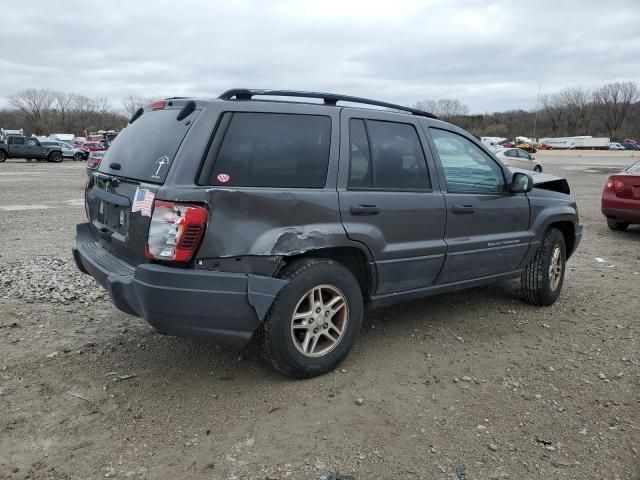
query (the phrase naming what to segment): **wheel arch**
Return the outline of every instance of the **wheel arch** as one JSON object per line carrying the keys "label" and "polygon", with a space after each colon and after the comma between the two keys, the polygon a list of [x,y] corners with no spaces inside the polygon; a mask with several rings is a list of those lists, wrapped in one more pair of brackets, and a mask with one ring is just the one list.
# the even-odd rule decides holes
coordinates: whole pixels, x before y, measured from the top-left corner
{"label": "wheel arch", "polygon": [[283,264],[280,270],[287,264],[299,259],[310,258],[322,258],[332,260],[342,265],[352,273],[360,285],[365,299],[367,299],[374,290],[376,279],[375,270],[369,260],[368,253],[356,246],[341,246],[335,247],[320,248],[306,251],[300,254],[288,256],[283,259]]}
{"label": "wheel arch", "polygon": [[563,235],[565,243],[566,249],[566,257],[568,260],[573,253],[575,248],[576,237],[575,232],[575,226],[573,222],[565,220],[559,221],[554,221],[547,226],[547,230],[551,228],[557,228]]}

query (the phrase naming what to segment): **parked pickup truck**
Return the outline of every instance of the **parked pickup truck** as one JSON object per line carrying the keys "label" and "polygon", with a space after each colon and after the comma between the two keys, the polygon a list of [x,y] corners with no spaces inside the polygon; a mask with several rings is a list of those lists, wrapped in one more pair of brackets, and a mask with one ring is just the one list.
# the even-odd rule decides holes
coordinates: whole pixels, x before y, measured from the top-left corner
{"label": "parked pickup truck", "polygon": [[30,161],[33,159],[42,160],[46,160],[50,162],[61,162],[63,159],[62,149],[58,146],[43,146],[37,138],[16,135],[6,136],[6,140],[0,142],[0,162],[4,162],[8,158],[24,158]]}

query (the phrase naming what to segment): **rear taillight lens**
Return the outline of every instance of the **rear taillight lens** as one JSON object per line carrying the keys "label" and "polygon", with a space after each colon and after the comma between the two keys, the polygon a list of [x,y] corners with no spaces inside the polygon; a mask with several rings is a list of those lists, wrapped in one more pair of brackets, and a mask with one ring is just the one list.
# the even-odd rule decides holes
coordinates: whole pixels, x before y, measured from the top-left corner
{"label": "rear taillight lens", "polygon": [[96,168],[100,165],[102,158],[103,157],[96,156],[90,156],[88,160],[88,166],[91,168]]}
{"label": "rear taillight lens", "polygon": [[609,177],[606,184],[605,185],[605,190],[609,191],[613,191],[614,185],[614,181],[612,177]]}
{"label": "rear taillight lens", "polygon": [[160,101],[156,101],[151,104],[151,108],[154,110],[160,109],[164,109],[166,105],[166,104],[165,100],[158,100]]}
{"label": "rear taillight lens", "polygon": [[86,182],[84,190],[84,201],[85,211],[88,221],[91,222],[89,207],[88,198],[89,189],[90,189],[92,185],[92,181],[90,180]]}
{"label": "rear taillight lens", "polygon": [[623,180],[619,178],[615,177],[610,177],[605,185],[605,189],[609,191],[613,191],[617,193],[621,193],[624,192],[625,188],[625,184]]}
{"label": "rear taillight lens", "polygon": [[625,186],[624,181],[615,179],[613,182],[614,183],[613,188],[615,192],[623,192],[625,188]]}
{"label": "rear taillight lens", "polygon": [[178,262],[189,262],[198,250],[208,221],[208,211],[205,206],[156,200],[154,206],[150,224],[146,249],[146,256],[154,260]]}

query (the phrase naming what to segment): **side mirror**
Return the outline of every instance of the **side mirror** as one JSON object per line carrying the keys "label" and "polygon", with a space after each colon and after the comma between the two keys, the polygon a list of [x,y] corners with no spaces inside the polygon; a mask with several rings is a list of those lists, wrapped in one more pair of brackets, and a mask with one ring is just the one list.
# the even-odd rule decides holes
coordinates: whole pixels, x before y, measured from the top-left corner
{"label": "side mirror", "polygon": [[523,193],[531,191],[533,187],[533,180],[531,176],[527,174],[519,172],[513,174],[511,185],[511,192],[516,193]]}

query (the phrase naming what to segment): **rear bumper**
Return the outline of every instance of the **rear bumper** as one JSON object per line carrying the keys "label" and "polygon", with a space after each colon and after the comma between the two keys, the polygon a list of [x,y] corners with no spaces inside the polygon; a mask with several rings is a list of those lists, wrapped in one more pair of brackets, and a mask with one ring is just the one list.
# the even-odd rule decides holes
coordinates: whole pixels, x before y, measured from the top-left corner
{"label": "rear bumper", "polygon": [[605,217],[609,218],[614,219],[621,222],[635,224],[640,224],[640,210],[633,210],[617,208],[602,207],[601,211]]}
{"label": "rear bumper", "polygon": [[260,325],[278,292],[288,282],[277,278],[235,273],[226,273],[174,268],[155,264],[130,265],[108,251],[97,241],[89,224],[77,224],[77,236],[73,254],[76,264],[81,271],[92,276],[109,292],[112,303],[121,311],[144,318],[152,326],[165,334],[208,339],[220,343],[243,345],[247,343]]}
{"label": "rear bumper", "polygon": [[571,252],[567,252],[567,258],[569,258],[577,249],[582,239],[583,233],[583,227],[580,223],[576,223],[575,228],[575,237],[572,251]]}

